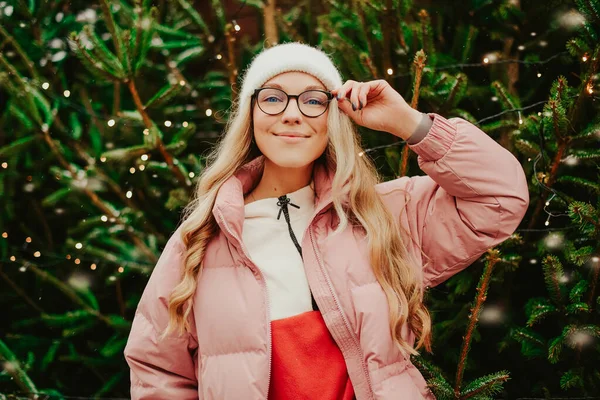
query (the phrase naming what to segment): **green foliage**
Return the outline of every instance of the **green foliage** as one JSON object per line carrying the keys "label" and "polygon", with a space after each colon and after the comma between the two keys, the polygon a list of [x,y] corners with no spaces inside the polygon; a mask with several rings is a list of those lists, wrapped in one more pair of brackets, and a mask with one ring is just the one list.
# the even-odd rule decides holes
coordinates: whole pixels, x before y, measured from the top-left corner
{"label": "green foliage", "polygon": [[[8,166],[0,168],[0,224],[9,237],[0,239],[0,280],[6,284],[0,294],[7,329],[0,343],[0,359],[13,368],[0,374],[0,393],[23,391],[63,398],[62,392],[84,397],[128,397],[129,374],[122,355],[135,309],[150,272],[205,166],[205,159],[228,122],[242,71],[263,45],[263,1],[253,0],[231,4],[218,0],[208,2],[129,0],[59,1],[4,2],[0,10],[0,162]],[[590,396],[600,392],[600,376],[597,368],[600,315],[599,248],[600,192],[597,84],[600,24],[598,0],[576,0],[577,10],[585,17],[573,33],[539,17],[542,5],[522,3],[519,10],[511,1],[477,1],[464,5],[397,0],[391,1],[279,2],[275,20],[281,41],[307,41],[329,52],[346,80],[386,79],[409,103],[414,100],[419,110],[465,119],[481,128],[521,160],[531,186],[531,205],[520,232],[498,246],[498,259],[483,292],[480,278],[488,271],[489,259],[484,257],[446,283],[427,292],[427,302],[433,317],[433,354],[413,359],[438,399],[490,399],[494,398]],[[363,144],[385,178],[397,177],[401,173],[403,144],[381,133],[359,128]],[[421,175],[417,157],[408,151],[407,175]],[[246,33],[255,12],[257,34]],[[243,28],[240,32],[230,31],[235,17]],[[480,64],[491,53],[500,63]],[[565,56],[544,62],[550,55],[562,52]],[[509,59],[524,61],[515,70]],[[424,68],[415,65],[414,60],[423,60]]]}

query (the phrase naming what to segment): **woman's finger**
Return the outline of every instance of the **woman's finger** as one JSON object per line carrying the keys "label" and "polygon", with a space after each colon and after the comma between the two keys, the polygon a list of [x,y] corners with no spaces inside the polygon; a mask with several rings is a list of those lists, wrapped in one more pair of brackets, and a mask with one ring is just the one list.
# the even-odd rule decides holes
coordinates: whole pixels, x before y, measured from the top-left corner
{"label": "woman's finger", "polygon": [[369,83],[366,83],[361,85],[359,89],[357,94],[358,102],[358,109],[361,110],[367,105],[368,95],[370,91],[371,87]]}
{"label": "woman's finger", "polygon": [[339,89],[332,91],[333,93],[337,95],[338,100],[342,100],[346,99],[351,90],[352,86],[352,85],[357,82],[352,80],[347,80]]}
{"label": "woman's finger", "polygon": [[352,86],[352,91],[350,95],[351,106],[352,106],[353,111],[355,111],[359,109],[359,99],[358,97],[361,86],[364,86],[364,84],[357,82],[355,82]]}

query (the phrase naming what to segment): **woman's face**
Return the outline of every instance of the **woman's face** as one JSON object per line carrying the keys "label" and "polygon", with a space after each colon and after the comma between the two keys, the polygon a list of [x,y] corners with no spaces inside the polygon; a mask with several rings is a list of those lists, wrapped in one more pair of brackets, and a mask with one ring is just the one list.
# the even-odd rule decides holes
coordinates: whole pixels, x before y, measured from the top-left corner
{"label": "woman's face", "polygon": [[[297,99],[290,99],[289,103],[283,112],[277,115],[269,115],[263,111],[271,112],[280,110],[285,104],[285,96],[280,92],[275,91],[263,90],[255,100],[253,108],[254,136],[258,148],[267,159],[278,166],[286,168],[299,168],[306,167],[322,155],[328,143],[327,118],[329,109],[317,117],[308,117],[300,111]],[[297,95],[307,90],[314,89],[326,90],[322,83],[311,75],[301,72],[288,72],[278,75],[265,83],[262,87],[280,89],[290,95]],[[301,108],[306,114],[313,115],[319,112],[319,108],[322,100],[322,94],[313,91],[314,96],[309,95],[299,99]]]}

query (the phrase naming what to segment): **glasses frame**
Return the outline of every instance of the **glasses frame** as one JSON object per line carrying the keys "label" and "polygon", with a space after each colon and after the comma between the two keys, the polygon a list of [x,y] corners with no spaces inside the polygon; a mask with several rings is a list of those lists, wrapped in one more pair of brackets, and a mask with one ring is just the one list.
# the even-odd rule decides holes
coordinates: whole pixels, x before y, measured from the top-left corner
{"label": "glasses frame", "polygon": [[[327,111],[330,104],[334,97],[332,93],[328,91],[317,89],[309,89],[304,91],[299,94],[295,95],[291,95],[281,89],[273,87],[263,87],[255,89],[252,95],[252,100],[256,101],[258,94],[263,90],[267,89],[278,90],[284,93],[287,97],[287,102],[285,106],[281,112],[274,114],[266,112],[261,108],[259,103],[256,102],[259,109],[265,114],[273,116],[278,115],[284,112],[287,108],[290,102],[290,99],[296,99],[298,109],[302,114],[308,118],[316,118],[322,115]],[[323,112],[317,115],[308,115],[304,113],[301,109],[299,105],[299,97],[305,93],[312,91],[316,91],[321,92],[327,95],[327,104]]]}

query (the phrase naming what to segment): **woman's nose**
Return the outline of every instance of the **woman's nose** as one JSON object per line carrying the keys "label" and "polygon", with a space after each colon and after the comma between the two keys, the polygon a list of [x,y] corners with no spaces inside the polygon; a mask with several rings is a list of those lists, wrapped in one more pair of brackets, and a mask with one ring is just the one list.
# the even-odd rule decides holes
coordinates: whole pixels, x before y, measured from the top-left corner
{"label": "woman's nose", "polygon": [[297,99],[290,99],[289,103],[285,110],[282,114],[282,122],[286,123],[296,123],[302,121],[302,115],[299,109]]}

